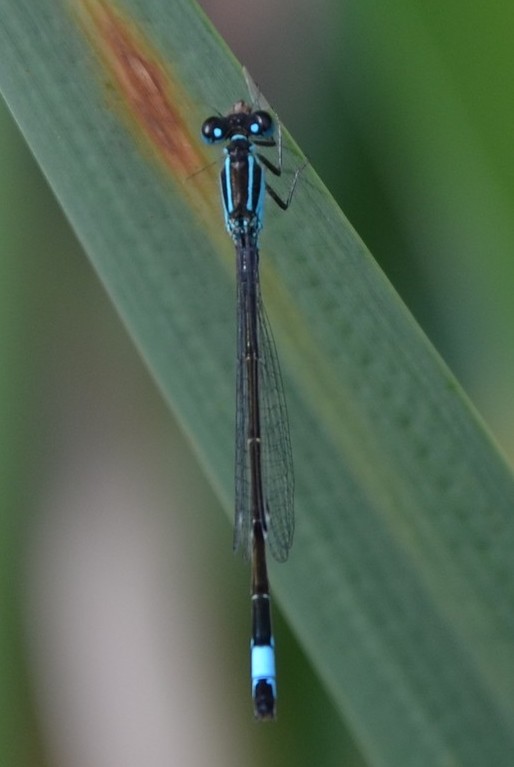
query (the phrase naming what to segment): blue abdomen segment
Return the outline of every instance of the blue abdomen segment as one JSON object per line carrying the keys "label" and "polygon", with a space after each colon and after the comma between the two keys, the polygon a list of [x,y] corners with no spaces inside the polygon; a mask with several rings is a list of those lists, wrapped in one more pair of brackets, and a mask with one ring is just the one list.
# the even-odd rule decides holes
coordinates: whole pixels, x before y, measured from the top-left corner
{"label": "blue abdomen segment", "polygon": [[275,705],[277,693],[276,686],[275,656],[274,643],[271,626],[271,614],[269,594],[257,593],[252,596],[252,630],[251,653],[251,669],[252,693],[254,704],[254,713],[257,718],[263,720],[275,719]]}
{"label": "blue abdomen segment", "polygon": [[266,682],[271,686],[274,695],[276,698],[276,679],[274,643],[272,638],[270,645],[255,645],[252,641],[251,648],[251,665],[252,687],[252,693],[255,693],[255,689],[258,682],[262,680]]}
{"label": "blue abdomen segment", "polygon": [[266,645],[256,645],[252,640],[251,647],[251,662],[252,694],[254,706],[254,714],[257,719],[262,720],[274,720],[276,712],[276,680],[274,643],[272,638],[270,644]]}

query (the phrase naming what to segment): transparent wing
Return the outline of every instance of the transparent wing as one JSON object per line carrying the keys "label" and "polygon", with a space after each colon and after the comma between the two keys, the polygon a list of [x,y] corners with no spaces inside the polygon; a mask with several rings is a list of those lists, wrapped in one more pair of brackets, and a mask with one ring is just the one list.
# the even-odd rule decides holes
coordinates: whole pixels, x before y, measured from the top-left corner
{"label": "transparent wing", "polygon": [[261,109],[274,113],[273,109],[262,93],[250,74],[247,68],[243,66],[242,70],[251,100],[252,108],[257,109]]}
{"label": "transparent wing", "polygon": [[258,320],[260,351],[260,401],[261,423],[261,452],[263,487],[268,523],[268,543],[275,560],[285,561],[291,548],[294,531],[294,478],[288,416],[281,373],[274,340],[259,291],[258,296]]}
{"label": "transparent wing", "polygon": [[236,442],[235,461],[235,512],[233,550],[241,549],[243,555],[247,560],[250,556],[252,545],[252,510],[251,506],[250,461],[247,441],[249,430],[248,389],[248,379],[245,361],[246,352],[247,320],[246,304],[247,300],[247,285],[239,278],[237,284],[237,344],[236,379]]}
{"label": "transparent wing", "polygon": [[[260,445],[261,471],[267,530],[267,542],[275,559],[282,562],[287,558],[294,532],[294,478],[288,418],[281,374],[273,336],[263,305],[259,286],[257,281],[257,317],[259,360],[259,399],[261,440]],[[237,382],[236,389],[236,506],[234,536],[234,549],[241,549],[245,557],[250,556],[252,540],[251,474],[248,446],[248,391],[247,368],[245,364],[247,320],[245,284],[238,280]]]}

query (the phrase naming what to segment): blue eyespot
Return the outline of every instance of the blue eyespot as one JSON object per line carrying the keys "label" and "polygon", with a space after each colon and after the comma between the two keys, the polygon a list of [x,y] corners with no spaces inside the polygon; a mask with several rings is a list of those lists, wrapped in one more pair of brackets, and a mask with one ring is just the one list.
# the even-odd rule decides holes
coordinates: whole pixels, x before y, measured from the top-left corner
{"label": "blue eyespot", "polygon": [[226,119],[215,116],[207,119],[202,126],[202,136],[205,141],[210,144],[217,142],[225,138],[227,128]]}

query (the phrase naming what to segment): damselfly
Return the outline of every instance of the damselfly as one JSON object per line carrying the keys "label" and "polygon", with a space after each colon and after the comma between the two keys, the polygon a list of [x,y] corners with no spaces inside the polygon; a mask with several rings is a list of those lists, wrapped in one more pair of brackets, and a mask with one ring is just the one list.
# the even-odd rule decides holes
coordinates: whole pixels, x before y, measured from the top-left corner
{"label": "damselfly", "polygon": [[[234,242],[237,262],[237,372],[236,405],[235,514],[234,549],[241,548],[252,563],[251,594],[252,604],[251,675],[255,717],[259,719],[273,719],[275,715],[276,685],[274,643],[272,631],[269,586],[266,561],[266,543],[277,561],[285,561],[292,543],[294,524],[293,492],[294,481],[287,412],[280,370],[271,329],[262,302],[259,280],[259,260],[258,239],[263,223],[264,200],[266,192],[283,211],[289,207],[301,167],[295,174],[287,197],[284,201],[266,182],[264,168],[279,177],[283,171],[280,127],[277,142],[274,137],[274,121],[268,112],[251,108],[245,101],[238,101],[226,116],[211,116],[202,125],[202,137],[209,143],[225,142],[225,159],[220,178],[222,198],[226,227]],[[278,146],[278,166],[273,163],[255,147]]]}

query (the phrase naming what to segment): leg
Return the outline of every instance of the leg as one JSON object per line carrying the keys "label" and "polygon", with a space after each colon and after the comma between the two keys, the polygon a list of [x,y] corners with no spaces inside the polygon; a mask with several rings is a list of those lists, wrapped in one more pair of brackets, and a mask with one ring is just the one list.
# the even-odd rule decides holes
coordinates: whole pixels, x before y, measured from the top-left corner
{"label": "leg", "polygon": [[273,138],[267,140],[265,139],[252,142],[260,146],[272,147],[276,145],[278,152],[278,164],[276,165],[273,163],[266,157],[259,152],[257,155],[259,159],[267,169],[271,171],[274,175],[279,176],[282,174],[282,135],[280,122],[277,119],[278,141]]}
{"label": "leg", "polygon": [[283,210],[287,210],[291,202],[300,173],[302,172],[307,164],[306,160],[295,172],[293,178],[286,200],[283,200],[271,186],[266,183],[265,187],[268,194],[279,207]]}
{"label": "leg", "polygon": [[[253,143],[259,146],[270,147],[277,146],[278,154],[278,164],[276,165],[261,153],[257,153],[258,160],[271,172],[279,178],[282,174],[282,135],[280,122],[277,120],[277,128],[278,136],[276,141],[274,138],[253,140]],[[299,175],[307,164],[306,160],[295,172],[293,178],[286,200],[283,200],[269,184],[265,185],[267,193],[282,210],[286,210],[289,206],[293,196]]]}

